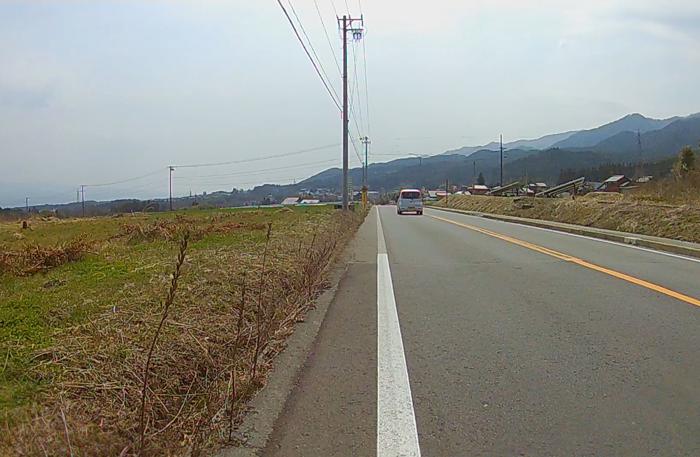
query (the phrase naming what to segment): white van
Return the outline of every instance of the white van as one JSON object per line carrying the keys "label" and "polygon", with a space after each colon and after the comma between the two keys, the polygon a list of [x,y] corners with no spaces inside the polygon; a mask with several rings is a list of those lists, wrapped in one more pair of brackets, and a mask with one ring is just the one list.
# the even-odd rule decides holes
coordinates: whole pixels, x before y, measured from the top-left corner
{"label": "white van", "polygon": [[397,203],[397,214],[401,215],[405,212],[414,212],[418,215],[423,215],[423,204],[421,191],[416,189],[404,189],[400,191]]}

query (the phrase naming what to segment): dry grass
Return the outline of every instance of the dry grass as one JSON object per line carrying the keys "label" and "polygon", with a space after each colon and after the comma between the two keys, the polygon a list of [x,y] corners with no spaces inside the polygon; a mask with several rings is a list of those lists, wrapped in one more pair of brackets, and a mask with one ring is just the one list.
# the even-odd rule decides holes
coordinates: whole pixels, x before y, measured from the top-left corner
{"label": "dry grass", "polygon": [[11,274],[19,276],[25,276],[48,271],[49,269],[80,260],[90,251],[92,244],[84,239],[76,239],[67,242],[63,242],[49,247],[31,244],[17,250],[8,250],[0,251],[0,274]]}
{"label": "dry grass", "polygon": [[492,197],[478,196],[458,196],[450,197],[449,206],[457,209],[554,221],[647,235],[664,237],[693,242],[700,242],[700,202],[682,204],[652,201],[640,198],[636,195],[604,194],[591,194],[574,199],[564,198],[557,199]]}
{"label": "dry grass", "polygon": [[246,224],[239,221],[231,220],[231,214],[227,215],[214,215],[203,225],[199,221],[179,215],[174,220],[162,219],[151,222],[139,223],[125,223],[121,225],[121,229],[117,237],[121,237],[132,243],[163,241],[171,241],[182,238],[183,231],[188,231],[193,240],[198,240],[209,234],[215,233],[224,234],[236,230],[248,229],[257,230],[263,230],[266,226],[260,223]]}
{"label": "dry grass", "polygon": [[[209,234],[193,244],[183,262],[178,292],[151,357],[144,422],[145,444],[142,455],[197,455],[236,440],[235,427],[244,417],[248,400],[262,387],[275,358],[324,285],[326,270],[363,218],[336,212],[316,219],[280,213],[285,219],[273,225],[268,242],[258,223],[223,217],[198,225]],[[59,330],[53,345],[33,354],[33,362],[26,375],[39,379],[46,387],[34,407],[26,411],[21,419],[4,424],[8,428],[0,440],[0,452],[23,455],[138,455],[139,417],[145,364],[153,334],[163,315],[163,305],[154,305],[152,297],[163,296],[171,285],[172,276],[157,273],[143,289],[127,282],[120,291],[119,306],[91,315],[80,324]],[[262,234],[228,245],[231,235],[248,229]],[[159,237],[178,232],[177,226],[157,231]],[[163,260],[171,265],[176,261],[174,252],[170,260]],[[232,230],[224,239],[219,231]]]}
{"label": "dry grass", "polygon": [[629,195],[630,198],[634,200],[679,205],[700,205],[700,171],[694,171],[682,176],[673,176],[660,180],[648,183]]}

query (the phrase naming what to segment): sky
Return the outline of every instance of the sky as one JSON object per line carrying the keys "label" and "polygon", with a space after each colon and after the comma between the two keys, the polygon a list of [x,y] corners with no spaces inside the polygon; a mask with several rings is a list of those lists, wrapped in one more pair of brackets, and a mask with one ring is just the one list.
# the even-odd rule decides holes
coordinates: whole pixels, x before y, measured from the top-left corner
{"label": "sky", "polygon": [[[264,182],[291,183],[341,163],[341,117],[338,109],[320,81],[276,0],[120,0],[116,1],[2,0],[0,4],[0,207],[23,206],[28,195],[31,204],[75,201],[77,186],[86,185],[86,199],[167,197],[169,165],[174,165],[174,195],[253,187]],[[506,141],[597,126],[634,112],[660,118],[700,112],[700,3],[696,0],[544,0],[540,2],[519,0],[281,0],[294,20],[295,11],[334,90],[340,94],[340,47],[335,13],[364,17],[365,39],[350,43],[350,84],[353,97],[353,137],[371,136],[370,163],[416,154],[436,154],[462,146],[485,144],[503,134]],[[183,165],[234,162],[220,166],[188,168]],[[359,166],[359,157],[351,147],[350,166]]]}

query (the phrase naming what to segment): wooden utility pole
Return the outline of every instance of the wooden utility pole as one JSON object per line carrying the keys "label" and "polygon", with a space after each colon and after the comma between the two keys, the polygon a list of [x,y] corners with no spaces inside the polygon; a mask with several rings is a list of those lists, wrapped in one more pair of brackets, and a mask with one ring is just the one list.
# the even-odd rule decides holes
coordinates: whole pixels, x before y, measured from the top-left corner
{"label": "wooden utility pole", "polygon": [[500,179],[499,186],[503,186],[503,136],[501,133],[500,138]]}
{"label": "wooden utility pole", "polygon": [[169,166],[169,207],[170,211],[173,211],[173,205],[172,186],[172,177],[173,171],[176,169],[172,166]]}
{"label": "wooden utility pole", "polygon": [[363,185],[364,187],[368,187],[368,147],[371,142],[369,138],[370,137],[365,136],[365,137],[360,138],[361,142],[365,145],[365,156],[363,174]]}
{"label": "wooden utility pole", "polygon": [[80,188],[81,199],[82,207],[82,216],[84,219],[85,215],[85,185],[81,185]]}
{"label": "wooden utility pole", "polygon": [[445,198],[445,205],[447,208],[449,201],[449,180],[446,180],[445,189],[446,193]]}
{"label": "wooden utility pole", "polygon": [[[343,138],[343,154],[342,201],[343,210],[349,210],[348,172],[349,133],[348,83],[348,32],[352,33],[352,40],[358,40],[362,39],[363,33],[362,24],[363,26],[363,18],[354,18],[345,15],[341,18],[338,18],[342,32],[343,48],[343,104],[342,108]],[[352,28],[353,22],[358,22],[362,25],[358,28]]]}
{"label": "wooden utility pole", "polygon": [[342,164],[343,168],[342,191],[342,206],[343,210],[348,210],[349,206],[348,191],[348,150],[349,124],[348,101],[348,74],[347,39],[348,25],[347,16],[343,16],[342,20],[343,38],[343,114],[343,151]]}

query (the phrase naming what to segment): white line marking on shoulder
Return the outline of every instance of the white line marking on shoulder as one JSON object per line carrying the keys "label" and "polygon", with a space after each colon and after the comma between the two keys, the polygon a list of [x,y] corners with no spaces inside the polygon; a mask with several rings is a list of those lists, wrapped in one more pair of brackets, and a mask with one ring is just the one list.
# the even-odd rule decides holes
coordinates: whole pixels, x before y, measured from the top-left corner
{"label": "white line marking on shoulder", "polygon": [[387,251],[382,228],[379,208],[377,208],[377,227],[378,243],[377,266],[377,407],[377,457],[421,457],[415,415],[406,362]]}

